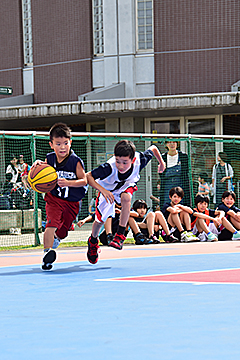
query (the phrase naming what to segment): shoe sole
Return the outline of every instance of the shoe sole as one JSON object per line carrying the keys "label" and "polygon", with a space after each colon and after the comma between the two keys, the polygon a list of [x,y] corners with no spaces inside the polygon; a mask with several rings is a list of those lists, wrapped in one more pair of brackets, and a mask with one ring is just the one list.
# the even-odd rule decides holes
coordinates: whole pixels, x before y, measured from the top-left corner
{"label": "shoe sole", "polygon": [[52,269],[53,267],[52,263],[55,262],[56,258],[56,252],[53,250],[49,250],[51,251],[48,251],[46,255],[45,255],[43,259],[42,270],[46,270],[48,271]]}
{"label": "shoe sole", "polygon": [[122,250],[123,246],[124,245],[120,245],[119,243],[112,241],[109,243],[109,246],[114,248],[118,250]]}
{"label": "shoe sole", "polygon": [[88,252],[87,255],[88,261],[92,264],[96,264],[98,261],[98,256],[97,256],[95,261],[91,260],[89,257]]}

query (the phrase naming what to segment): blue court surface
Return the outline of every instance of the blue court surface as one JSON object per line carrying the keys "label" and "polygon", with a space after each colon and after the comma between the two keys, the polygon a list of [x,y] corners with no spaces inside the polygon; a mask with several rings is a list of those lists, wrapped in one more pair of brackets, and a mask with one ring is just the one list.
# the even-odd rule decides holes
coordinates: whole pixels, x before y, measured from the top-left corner
{"label": "blue court surface", "polygon": [[[137,257],[100,259],[96,265],[91,265],[85,260],[74,262],[56,262],[52,272],[42,272],[36,258],[36,264],[0,267],[0,280],[1,284],[0,307],[1,320],[0,325],[1,360],[36,360],[51,359],[64,360],[68,359],[97,360],[143,360],[159,359],[164,360],[181,360],[185,359],[204,360],[240,359],[240,252],[221,253],[191,254],[181,255],[175,254],[174,249],[180,245],[169,244],[169,256],[155,255],[153,246],[148,248],[148,256],[141,255],[141,247],[126,247],[122,254],[137,253]],[[9,253],[9,257],[16,255]],[[4,256],[1,252],[0,259]]]}

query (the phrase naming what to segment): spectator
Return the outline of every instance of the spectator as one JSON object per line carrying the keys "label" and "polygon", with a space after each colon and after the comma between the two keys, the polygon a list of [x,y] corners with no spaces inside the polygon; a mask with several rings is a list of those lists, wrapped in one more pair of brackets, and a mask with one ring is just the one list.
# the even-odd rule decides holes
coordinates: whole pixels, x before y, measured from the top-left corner
{"label": "spectator", "polygon": [[98,195],[98,191],[96,189],[95,191],[95,197],[92,198],[89,204],[89,214],[91,215],[95,213],[96,207],[96,199]]}
{"label": "spectator", "polygon": [[209,185],[207,181],[208,177],[207,173],[205,172],[201,172],[198,179],[199,183],[198,191],[197,195],[207,195],[205,196],[209,195]]}
{"label": "spectator", "polygon": [[190,185],[189,176],[188,155],[184,153],[177,149],[178,145],[177,141],[173,140],[166,141],[166,147],[168,151],[162,155],[163,160],[166,164],[166,168],[164,172],[160,176],[161,181],[160,190],[160,207],[162,208],[163,204],[169,202],[169,192],[171,188],[179,186],[184,190],[184,198],[183,203],[190,206]]}
{"label": "spectator", "polygon": [[11,160],[10,159],[10,163],[7,167],[6,172],[6,177],[7,181],[12,188],[18,181],[18,178],[20,173],[20,169],[18,164],[17,163],[18,161],[15,155],[13,153]]}
{"label": "spectator", "polygon": [[223,152],[219,152],[217,158],[218,163],[213,166],[212,178],[213,198],[213,203],[215,204],[215,208],[221,203],[222,199],[222,195],[224,191],[228,190],[232,190],[231,187],[231,178],[233,178],[234,174],[232,166],[228,163],[227,162],[227,156],[228,155]]}

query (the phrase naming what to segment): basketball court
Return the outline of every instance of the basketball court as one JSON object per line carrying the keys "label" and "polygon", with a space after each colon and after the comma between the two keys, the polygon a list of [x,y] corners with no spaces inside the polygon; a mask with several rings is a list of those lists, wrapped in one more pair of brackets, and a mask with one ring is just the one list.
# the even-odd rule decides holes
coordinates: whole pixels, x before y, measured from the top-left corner
{"label": "basketball court", "polygon": [[97,265],[91,265],[86,259],[86,248],[60,249],[52,272],[43,272],[40,268],[42,251],[0,252],[1,304],[0,310],[1,314],[1,360],[43,359],[48,358],[61,360],[72,359],[112,359],[172,359],[177,360],[188,359],[237,359],[240,353],[239,336],[240,327],[239,316],[240,281],[240,242],[234,241],[213,243],[184,243],[141,246],[124,246],[123,252],[102,246]]}

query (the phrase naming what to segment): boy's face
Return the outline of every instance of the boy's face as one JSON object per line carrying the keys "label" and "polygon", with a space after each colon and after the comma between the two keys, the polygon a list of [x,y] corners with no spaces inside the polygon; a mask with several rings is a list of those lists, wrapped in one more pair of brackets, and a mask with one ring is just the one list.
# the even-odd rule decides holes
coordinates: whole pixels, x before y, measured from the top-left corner
{"label": "boy's face", "polygon": [[208,203],[204,201],[205,202],[200,202],[197,204],[197,208],[199,212],[203,212],[207,209],[208,205]]}
{"label": "boy's face", "polygon": [[57,138],[53,137],[53,140],[49,142],[50,146],[54,151],[56,153],[57,159],[59,162],[66,158],[69,154],[71,146],[71,142],[73,142],[69,139],[64,137],[59,137]]}
{"label": "boy's face", "polygon": [[203,178],[202,180],[200,176],[199,176],[198,180],[201,184],[202,182]]}
{"label": "boy's face", "polygon": [[140,217],[144,217],[145,213],[146,215],[147,209],[143,207],[142,208],[138,208],[137,211],[140,216]]}
{"label": "boy's face", "polygon": [[171,197],[169,196],[170,199],[173,204],[176,205],[182,200],[182,198],[176,194],[175,194]]}
{"label": "boy's face", "polygon": [[115,163],[117,168],[119,172],[123,174],[124,173],[128,171],[131,167],[132,163],[134,163],[135,159],[131,160],[130,157],[120,156],[116,156],[115,159]]}
{"label": "boy's face", "polygon": [[224,204],[225,205],[228,207],[231,207],[235,202],[232,196],[230,194],[229,196],[223,199],[222,200],[222,201]]}

